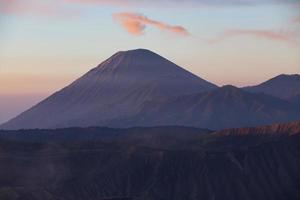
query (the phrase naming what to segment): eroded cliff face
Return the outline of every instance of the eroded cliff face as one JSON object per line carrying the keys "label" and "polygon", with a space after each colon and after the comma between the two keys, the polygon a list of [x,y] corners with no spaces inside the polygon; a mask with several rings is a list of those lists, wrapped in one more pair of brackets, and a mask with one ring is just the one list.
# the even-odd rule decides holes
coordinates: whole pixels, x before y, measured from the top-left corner
{"label": "eroded cliff face", "polygon": [[227,134],[226,136],[213,134],[206,130],[178,127],[161,127],[157,128],[113,129],[68,129],[53,131],[35,131],[0,133],[0,200],[42,200],[102,200],[106,199],[123,200],[197,200],[201,199],[210,200],[219,200],[262,199],[287,200],[300,199],[300,135],[295,133],[291,135],[287,134],[266,134],[262,135],[250,134],[245,135]]}

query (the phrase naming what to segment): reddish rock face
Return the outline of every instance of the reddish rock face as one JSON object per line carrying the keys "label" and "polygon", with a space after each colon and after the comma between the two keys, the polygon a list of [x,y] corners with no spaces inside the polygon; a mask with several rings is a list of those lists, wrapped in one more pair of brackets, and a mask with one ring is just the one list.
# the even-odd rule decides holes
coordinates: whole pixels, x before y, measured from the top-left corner
{"label": "reddish rock face", "polygon": [[239,136],[256,134],[259,135],[276,135],[280,134],[285,135],[292,135],[299,134],[300,132],[300,122],[298,121],[294,121],[296,122],[292,122],[283,124],[275,124],[267,126],[253,127],[242,128],[230,129],[223,130],[213,133],[216,135],[224,135],[222,136],[231,135],[241,135]]}

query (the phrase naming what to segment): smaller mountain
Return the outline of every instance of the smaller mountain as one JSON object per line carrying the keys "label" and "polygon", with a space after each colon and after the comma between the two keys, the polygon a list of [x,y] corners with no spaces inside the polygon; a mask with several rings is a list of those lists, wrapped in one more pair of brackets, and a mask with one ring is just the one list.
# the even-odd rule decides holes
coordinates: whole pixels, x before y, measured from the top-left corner
{"label": "smaller mountain", "polygon": [[291,75],[282,74],[280,75],[275,77],[267,81],[255,86],[245,87],[244,89],[247,91],[255,93],[263,93],[267,94],[283,99],[288,99],[292,98],[296,95],[300,94],[300,76],[299,74],[295,74]]}
{"label": "smaller mountain", "polygon": [[264,94],[260,93],[261,94],[250,93],[236,87],[228,85],[208,92],[191,95],[185,95],[163,101],[149,102],[144,105],[144,108],[141,113],[131,121],[142,126],[167,125],[181,125],[206,128],[214,130],[218,130],[226,128],[254,126],[283,122],[300,119],[300,112],[288,101]]}

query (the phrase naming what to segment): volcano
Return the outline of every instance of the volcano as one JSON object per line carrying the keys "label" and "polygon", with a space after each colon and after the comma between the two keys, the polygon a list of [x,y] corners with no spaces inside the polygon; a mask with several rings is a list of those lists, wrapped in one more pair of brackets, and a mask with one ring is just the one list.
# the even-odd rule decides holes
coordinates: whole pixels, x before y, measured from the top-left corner
{"label": "volcano", "polygon": [[204,92],[210,90],[215,89],[217,86],[200,78],[157,54],[148,50],[142,49],[136,49],[138,50],[122,51],[115,54],[65,88],[55,93],[38,104],[11,120],[1,126],[1,128],[8,129],[56,128],[71,127],[105,126],[116,127],[126,127],[126,124],[120,122],[140,112],[146,102],[161,99],[167,99],[178,96]]}

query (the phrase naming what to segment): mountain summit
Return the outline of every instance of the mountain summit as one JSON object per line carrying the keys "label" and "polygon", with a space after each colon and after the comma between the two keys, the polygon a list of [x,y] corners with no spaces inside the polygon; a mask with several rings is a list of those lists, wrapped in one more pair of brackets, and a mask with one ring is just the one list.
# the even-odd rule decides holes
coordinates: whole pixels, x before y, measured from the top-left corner
{"label": "mountain summit", "polygon": [[300,75],[298,74],[286,75],[288,74],[281,74],[271,79],[256,86],[247,87],[245,88],[244,89],[250,92],[259,93],[263,93],[271,95],[280,98],[288,100],[295,97],[295,96],[300,95]]}
{"label": "mountain summit", "polygon": [[196,76],[157,54],[145,49],[136,49],[138,50],[122,51],[115,54],[65,88],[55,93],[40,103],[1,126],[1,128],[7,129],[36,128],[54,128],[76,126],[102,126],[123,127],[127,125],[119,122],[136,114],[146,102],[150,101],[203,92],[216,88],[214,84],[208,82]]}

